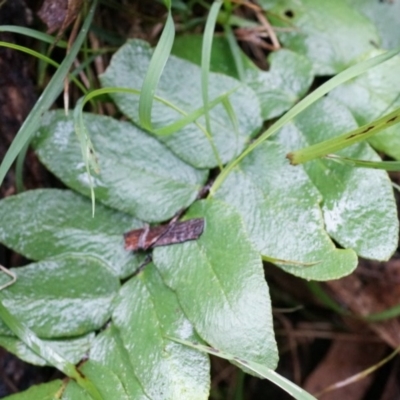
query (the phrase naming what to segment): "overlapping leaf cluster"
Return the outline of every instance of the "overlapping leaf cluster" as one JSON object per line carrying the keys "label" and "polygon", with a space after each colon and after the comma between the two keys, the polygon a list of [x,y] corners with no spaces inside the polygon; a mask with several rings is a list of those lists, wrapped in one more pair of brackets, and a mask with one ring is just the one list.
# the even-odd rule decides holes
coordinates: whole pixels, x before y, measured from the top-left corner
{"label": "overlapping leaf cluster", "polygon": [[[315,160],[303,166],[290,166],[286,152],[331,138],[370,121],[396,106],[399,80],[391,71],[400,62],[400,58],[344,85],[288,123],[273,139],[265,142],[243,159],[207,199],[197,200],[198,193],[207,182],[211,170],[236,158],[259,132],[264,121],[279,116],[307,93],[315,74],[335,74],[375,51],[369,41],[380,44],[380,36],[373,23],[361,16],[354,19],[345,0],[321,9],[317,0],[264,2],[273,14],[285,17],[303,29],[280,35],[287,48],[270,55],[270,72],[261,71],[245,58],[245,80],[240,82],[235,69],[209,75],[209,101],[229,92],[228,103],[219,102],[209,111],[211,132],[205,135],[206,120],[202,115],[173,133],[158,136],[156,131],[203,107],[201,92],[201,70],[197,65],[172,55],[167,63],[155,94],[163,101],[154,101],[151,118],[152,132],[139,127],[139,97],[121,92],[110,95],[128,121],[87,113],[83,116],[100,168],[99,174],[89,175],[82,158],[73,118],[58,110],[46,114],[33,144],[41,162],[72,190],[40,189],[0,201],[0,242],[36,262],[15,270],[18,282],[4,291],[4,305],[52,348],[73,364],[86,355],[103,374],[87,372],[105,399],[207,399],[209,388],[209,361],[206,354],[170,339],[200,343],[204,341],[216,349],[244,360],[275,369],[277,358],[268,288],[264,279],[262,259],[270,260],[286,271],[306,279],[323,280],[339,278],[355,270],[358,256],[386,261],[397,248],[398,234],[397,213],[390,181],[385,171],[357,169],[327,160]],[[123,232],[148,224],[170,220],[180,209],[188,209],[183,218],[204,217],[206,230],[198,240],[155,249],[152,263],[137,276],[131,277],[144,256],[123,250]],[[103,87],[141,88],[152,54],[150,46],[134,39],[123,46],[115,55],[101,80]],[[87,394],[72,381],[65,385],[58,381],[31,390],[14,398],[41,399],[58,392],[63,399],[87,399]],[[5,325],[0,325],[0,344],[29,362],[42,365],[47,363],[14,336]],[[400,136],[395,125],[370,143],[395,158],[399,156],[395,146]],[[365,142],[343,150],[343,156],[379,161],[377,153]],[[196,49],[197,37],[176,40],[174,52],[196,62],[198,54],[183,49]],[[335,23],[334,35],[321,29],[316,21],[326,12]],[[94,219],[89,198],[93,187],[97,202]],[[218,71],[222,58],[214,52],[211,67]],[[321,40],[331,45],[325,53],[315,52]],[[346,40],[337,39],[336,35],[346,35]]]}

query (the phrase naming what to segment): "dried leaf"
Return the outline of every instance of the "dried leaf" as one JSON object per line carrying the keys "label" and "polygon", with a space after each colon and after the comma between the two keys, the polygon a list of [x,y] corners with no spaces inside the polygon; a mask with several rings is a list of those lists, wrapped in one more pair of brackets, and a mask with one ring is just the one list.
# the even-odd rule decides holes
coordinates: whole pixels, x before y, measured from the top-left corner
{"label": "dried leaf", "polygon": [[37,14],[41,19],[48,27],[48,33],[52,33],[58,30],[57,36],[59,37],[77,17],[82,7],[83,0],[45,0],[42,6]]}

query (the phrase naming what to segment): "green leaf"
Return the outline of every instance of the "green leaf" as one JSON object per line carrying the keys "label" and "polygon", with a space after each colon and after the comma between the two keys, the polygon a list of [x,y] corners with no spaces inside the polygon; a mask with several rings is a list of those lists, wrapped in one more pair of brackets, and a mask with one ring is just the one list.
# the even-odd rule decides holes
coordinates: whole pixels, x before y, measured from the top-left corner
{"label": "green leaf", "polygon": [[210,189],[210,193],[213,194],[225,179],[233,168],[250,153],[268,138],[274,134],[287,123],[303,111],[317,100],[321,98],[330,91],[342,83],[347,81],[382,63],[399,54],[400,49],[395,49],[370,59],[365,60],[350,67],[344,71],[333,77],[316,89],[303,99],[271,125],[262,133],[237,157],[228,164],[215,179],[214,183]]}
{"label": "green leaf", "polygon": [[39,189],[8,197],[0,202],[0,241],[8,247],[30,259],[40,260],[68,252],[83,253],[100,258],[109,265],[117,276],[124,277],[130,274],[137,269],[138,263],[133,253],[124,250],[123,233],[135,228],[139,228],[142,224],[130,216],[110,209],[101,205],[96,206],[96,215],[92,217],[91,203],[88,199],[68,190],[48,189]]}
{"label": "green leaf", "polygon": [[90,359],[96,361],[115,373],[121,381],[130,399],[141,400],[149,400],[142,388],[138,379],[135,375],[127,350],[124,345],[118,331],[113,324],[98,335],[91,347],[90,354]]}
{"label": "green leaf", "polygon": [[7,325],[13,333],[33,350],[34,352],[61,371],[70,378],[74,380],[89,393],[94,400],[104,400],[97,389],[89,379],[79,371],[77,367],[72,364],[65,359],[53,349],[45,344],[42,340],[37,337],[35,333],[26,326],[21,320],[10,313],[4,305],[3,301],[4,296],[2,291],[0,294],[0,317]]}
{"label": "green leaf", "polygon": [[119,331],[120,336],[129,356],[130,364],[127,368],[132,368],[146,394],[152,399],[207,399],[209,388],[209,362],[207,357],[198,351],[194,351],[182,345],[171,342],[164,337],[171,335],[188,340],[199,340],[190,323],[184,315],[174,293],[165,286],[153,265],[148,265],[142,273],[128,281],[122,288],[116,302],[116,306],[113,315],[113,321]]}
{"label": "green leaf", "polygon": [[[33,386],[27,390],[23,392],[9,396],[5,397],[4,400],[54,400],[56,393],[61,389],[63,384],[61,380],[55,380],[48,383],[41,384],[36,386]],[[77,398],[73,400],[78,400]]]}
{"label": "green leaf", "polygon": [[255,67],[246,69],[245,82],[255,91],[259,98],[262,110],[262,116],[264,120],[271,119],[280,115],[289,109],[306,94],[313,80],[313,72],[311,63],[306,57],[288,50],[283,49],[278,51],[271,53],[268,59],[270,66],[269,72],[262,71]]}
{"label": "green leaf", "polygon": [[358,167],[376,169],[380,169],[388,171],[400,171],[400,161],[368,161],[342,157],[334,155],[330,155],[325,158],[354,167]]}
{"label": "green leaf", "polygon": [[[211,73],[209,77],[209,102],[234,88],[238,88],[229,98],[237,115],[239,130],[239,137],[235,132],[232,122],[221,104],[210,110],[211,126],[213,134],[213,142],[223,163],[227,162],[240,153],[251,135],[257,132],[261,126],[260,107],[256,96],[251,89],[232,78],[218,74]],[[167,63],[157,89],[156,95],[170,102],[184,113],[189,114],[203,106],[201,92],[201,68],[186,61],[171,56]],[[152,51],[147,43],[136,40],[132,40],[118,50],[113,57],[110,65],[101,77],[102,86],[116,86],[137,89],[141,87],[144,75],[148,67]],[[204,116],[197,120],[201,127],[193,123],[170,135],[157,138],[164,143],[183,160],[198,168],[210,168],[218,165],[212,145],[206,136],[204,130],[205,125]],[[167,126],[182,118],[182,114],[161,102],[153,103],[152,124],[154,130]],[[139,124],[138,109],[138,97],[115,92],[112,97],[121,111],[135,122]]]}
{"label": "green leaf", "polygon": [[[42,383],[41,385],[33,386],[27,390],[4,398],[6,400],[53,400],[57,399],[64,400],[93,400],[76,382],[72,381],[66,383],[58,380],[47,383]],[[108,398],[103,398],[103,400],[111,400],[112,396]]]}
{"label": "green leaf", "polygon": [[[311,62],[304,56],[286,49],[283,49],[270,54],[268,59],[270,66],[269,72],[260,70],[244,53],[240,53],[244,66],[244,82],[254,90],[260,100],[262,117],[265,120],[276,117],[286,111],[305,95],[311,84],[314,76]],[[210,63],[211,71],[220,72],[238,78],[234,60],[227,41],[224,37],[214,37]],[[198,35],[187,35],[176,38],[172,53],[197,64],[201,63],[201,43],[202,37]]]}
{"label": "green leaf", "polygon": [[[380,260],[387,260],[397,248],[399,228],[395,201],[391,184],[386,171],[349,167],[327,159],[317,159],[308,163],[304,164],[304,168],[323,197],[323,213],[327,231],[342,247],[354,249],[360,256]],[[357,124],[348,109],[332,99],[326,98],[311,106],[291,123],[285,126],[280,132],[277,140],[285,146],[287,150],[312,145],[356,128]],[[373,161],[381,161],[377,154],[365,143],[360,143],[340,151],[339,155],[345,157]]]}
{"label": "green leaf", "polygon": [[296,399],[299,400],[316,400],[316,398],[282,376],[278,374],[269,368],[254,362],[248,360],[240,359],[231,354],[226,353],[214,348],[196,343],[171,338],[171,340],[187,345],[189,347],[203,351],[221,358],[229,360],[242,366],[242,367],[250,370],[266,379],[268,379],[275,384],[280,387]]}
{"label": "green leaf", "polygon": [[[11,270],[17,274],[17,282],[2,291],[3,301],[4,306],[18,319],[23,322],[39,336],[43,338],[62,338],[79,336],[102,327],[110,317],[112,309],[111,304],[119,288],[119,282],[110,268],[99,259],[83,254],[68,254]],[[9,331],[2,322],[0,326],[0,333],[10,335]],[[4,283],[7,279],[4,275],[0,275],[0,283]]]}
{"label": "green leaf", "polygon": [[290,166],[286,158],[284,149],[278,144],[271,142],[264,142],[244,159],[232,171],[216,193],[215,197],[221,199],[235,207],[242,216],[248,233],[254,245],[263,256],[287,261],[281,268],[293,274],[307,279],[318,280],[336,279],[352,272],[357,264],[357,258],[353,251],[336,249],[324,229],[324,223],[320,208],[322,198],[302,168]]}
{"label": "green leaf", "polygon": [[162,73],[171,51],[175,35],[175,28],[170,8],[170,4],[169,0],[166,4],[169,10],[165,26],[157,45],[155,49],[144,78],[139,103],[139,114],[140,124],[146,129],[151,130],[152,126],[151,118],[154,95],[156,90]]}
{"label": "green leaf", "polygon": [[[214,32],[217,18],[222,4],[222,0],[214,0],[214,1],[210,8],[204,29],[202,45],[201,66],[201,91],[204,110],[204,114],[206,130],[208,134],[209,141],[213,148],[214,155],[218,163],[218,167],[222,170],[222,162],[212,138],[213,130],[211,127],[210,115],[209,88],[210,62]],[[225,110],[229,116],[233,126],[234,126],[237,131],[237,126],[232,118],[232,106],[230,112],[225,108]]]}
{"label": "green leaf", "polygon": [[0,32],[10,32],[19,34],[39,40],[49,44],[51,44],[57,47],[63,48],[67,48],[68,44],[62,40],[56,40],[55,36],[50,35],[40,31],[16,25],[0,25]]}
{"label": "green leaf", "polygon": [[[94,338],[94,333],[90,333],[81,337],[71,339],[59,340],[43,340],[43,343],[51,348],[72,364],[76,364],[81,360],[82,360],[89,349]],[[0,336],[0,346],[19,357],[21,359],[32,364],[42,366],[51,365],[35,353],[23,342],[15,337],[5,336]]]}
{"label": "green leaf", "polygon": [[[210,69],[212,72],[216,72],[228,75],[239,80],[238,72],[235,66],[235,61],[229,47],[228,42],[225,37],[219,36],[214,36],[213,38],[210,62]],[[189,61],[198,65],[201,65],[201,52],[203,36],[194,34],[187,34],[176,37],[171,51],[173,55]],[[241,54],[243,58],[247,58],[243,52]]]}
{"label": "green leaf", "polygon": [[398,28],[400,23],[400,4],[398,1],[388,0],[383,0],[379,1],[373,0],[347,0],[348,4],[357,11],[365,15],[376,27],[382,40],[382,48],[389,49],[400,47],[400,36]]}
{"label": "green leaf", "polygon": [[288,153],[287,157],[291,162],[292,165],[302,164],[318,158],[330,156],[332,153],[336,153],[341,150],[350,147],[350,146],[370,139],[375,135],[385,129],[399,123],[400,119],[400,107],[390,113],[374,121],[345,133],[303,148]]}
{"label": "green leaf", "polygon": [[212,346],[244,358],[262,363],[272,368],[276,367],[277,353],[272,324],[271,308],[268,289],[265,279],[260,256],[249,241],[241,219],[232,207],[215,200],[196,202],[189,211],[187,218],[205,217],[205,230],[198,240],[174,245],[156,248],[153,253],[154,262],[167,285],[174,290],[185,313],[201,337]]}
{"label": "green leaf", "polygon": [[259,4],[270,12],[269,19],[273,25],[290,29],[287,31],[278,33],[278,37],[283,45],[289,49],[305,55],[312,61],[315,73],[319,75],[332,75],[340,72],[356,62],[359,56],[380,44],[380,39],[376,28],[369,20],[347,4],[347,0],[324,1],[316,0],[259,0]]}
{"label": "green leaf", "polygon": [[[95,114],[85,114],[84,119],[97,155],[101,174],[91,176],[96,198],[107,205],[133,215],[148,222],[157,222],[169,219],[182,208],[186,208],[194,201],[207,176],[206,171],[199,171],[181,161],[162,144],[130,123]],[[47,114],[43,121],[35,146],[37,154],[43,163],[68,186],[90,197],[90,180],[82,159],[78,140],[75,135],[72,117],[65,117],[62,111]]]}
{"label": "green leaf", "polygon": [[[400,107],[400,77],[397,72],[400,68],[400,56],[396,56],[384,63],[368,71],[362,75],[334,89],[329,95],[345,105],[349,108],[360,126],[371,122],[393,110]],[[380,151],[384,152],[394,158],[400,160],[400,127],[398,125],[387,129],[369,139],[370,144]],[[383,52],[375,50],[364,57],[366,60],[382,53]]]}
{"label": "green leaf", "polygon": [[[121,381],[117,375],[113,372],[104,366],[93,360],[87,360],[79,369],[95,386],[98,390],[101,395],[103,400],[131,400],[124,388]],[[70,400],[75,400],[72,396]]]}
{"label": "green leaf", "polygon": [[[65,388],[65,389],[62,393],[62,395],[61,400],[92,400],[92,397],[89,396],[87,392],[82,389],[77,383],[73,381],[69,381]],[[54,400],[54,398],[51,399]]]}

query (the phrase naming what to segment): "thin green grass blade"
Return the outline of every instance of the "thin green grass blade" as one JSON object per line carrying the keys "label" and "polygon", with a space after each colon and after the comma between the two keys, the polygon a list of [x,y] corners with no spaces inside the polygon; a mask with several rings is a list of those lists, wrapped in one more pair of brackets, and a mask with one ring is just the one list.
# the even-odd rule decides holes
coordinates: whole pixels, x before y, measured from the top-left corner
{"label": "thin green grass blade", "polygon": [[342,157],[334,155],[328,155],[324,157],[326,158],[335,161],[339,163],[355,167],[378,169],[389,171],[400,171],[400,161],[368,161],[349,158]]}
{"label": "thin green grass blade", "polygon": [[55,44],[55,37],[39,31],[32,29],[24,27],[11,25],[0,25],[0,32],[7,32],[21,34],[50,44],[54,44],[56,47],[67,48],[67,42],[60,40]]}
{"label": "thin green grass blade", "polygon": [[17,193],[21,193],[25,190],[23,182],[23,168],[26,155],[29,145],[30,141],[28,141],[18,155],[16,164],[15,173],[15,179],[16,189]]}
{"label": "thin green grass blade", "polygon": [[245,69],[242,56],[241,51],[238,45],[234,34],[230,25],[229,24],[225,24],[224,26],[225,36],[228,42],[229,47],[233,57],[238,75],[240,81],[243,82],[245,77]]}
{"label": "thin green grass blade", "polygon": [[400,194],[400,185],[396,184],[397,183],[392,182],[392,185],[394,189],[396,189]]}
{"label": "thin green grass blade", "polygon": [[364,316],[361,318],[369,322],[379,322],[395,318],[398,318],[400,315],[400,305],[396,305],[394,306],[389,308],[383,311],[376,313],[370,314],[366,316]]}
{"label": "thin green grass blade", "polygon": [[391,353],[386,357],[377,363],[368,368],[337,383],[330,385],[321,391],[317,394],[321,399],[325,393],[331,392],[357,382],[363,379],[367,376],[373,373],[391,360],[396,356],[397,356],[400,351],[400,345]]}
{"label": "thin green grass blade", "polygon": [[320,283],[313,281],[307,282],[307,284],[309,289],[318,300],[327,307],[337,313],[341,315],[349,316],[352,314],[351,313],[345,310],[329,296],[323,288],[322,288]]}
{"label": "thin green grass blade", "polygon": [[[204,108],[202,107],[188,114],[186,112],[167,100],[155,95],[154,100],[158,101],[181,114],[183,118],[165,127],[152,130],[151,132],[160,136],[167,136],[183,128],[187,125],[194,122],[204,114]],[[136,95],[140,95],[140,90],[116,87],[107,87],[109,88],[96,89],[87,94],[82,100],[77,103],[76,107],[78,110],[75,114],[75,123],[79,123],[77,118],[83,113],[83,109],[86,103],[96,97],[112,93],[127,93]],[[237,88],[235,88],[219,96],[209,103],[210,109],[221,103],[224,103],[225,99],[237,90]],[[200,129],[202,128],[200,124],[196,124]],[[205,131],[204,127],[202,131]]]}
{"label": "thin green grass blade", "polygon": [[0,297],[0,317],[16,336],[28,346],[33,351],[52,365],[74,380],[91,395],[94,400],[103,400],[103,398],[91,381],[82,374],[74,365],[70,363],[48,346],[47,346],[29,329],[22,323],[15,318],[3,305],[1,294]]}
{"label": "thin green grass blade", "polygon": [[[93,100],[95,97],[113,93],[127,93],[136,95],[140,95],[140,90],[114,87],[109,87],[92,91],[78,101],[74,110],[73,114],[75,131],[79,139],[82,155],[88,176],[92,203],[92,213],[95,214],[95,196],[91,172],[99,173],[100,168],[97,162],[96,153],[83,120],[83,110],[86,103]],[[154,96],[154,99],[161,102],[169,107],[182,114],[185,117],[166,127],[152,131],[158,135],[168,135],[182,128],[188,124],[194,122],[207,136],[208,132],[198,123],[194,121],[205,113],[203,108],[196,110],[189,114],[175,106],[166,100],[158,96]],[[213,107],[227,99],[230,94],[236,90],[236,88],[230,91],[225,93],[212,101],[209,105]]]}
{"label": "thin green grass blade", "polygon": [[163,70],[170,54],[175,36],[175,28],[170,8],[170,6],[165,26],[159,41],[155,49],[142,85],[139,103],[139,116],[140,124],[146,129],[151,131],[152,128],[151,117],[152,106],[157,86]]}
{"label": "thin green grass blade", "polygon": [[222,4],[222,0],[216,0],[212,5],[207,19],[203,36],[201,63],[201,82],[203,103],[203,107],[205,111],[206,128],[204,132],[209,141],[220,170],[224,169],[217,149],[212,138],[212,134],[209,111],[210,109],[208,93],[209,78],[212,44],[216,22]]}
{"label": "thin green grass blade", "polygon": [[[157,129],[152,132],[160,136],[166,136],[171,134],[183,128],[187,125],[196,121],[200,117],[205,114],[204,107],[201,107],[188,114],[182,110],[178,111],[183,115],[185,115],[185,117],[165,127]],[[224,93],[216,98],[208,104],[210,109],[214,108],[217,104],[223,103],[227,100],[229,95],[236,91],[236,88],[228,92]]]}
{"label": "thin green grass blade", "polygon": [[248,28],[250,29],[255,28],[259,28],[259,23],[255,21],[252,21],[246,18],[241,17],[237,15],[226,12],[222,9],[219,14],[218,21],[222,25],[228,22],[231,26],[236,26],[242,28]]}
{"label": "thin green grass blade", "polygon": [[231,103],[228,97],[225,96],[222,101],[222,103],[226,112],[227,113],[230,120],[237,139],[239,138],[239,125],[238,121],[237,116]]}
{"label": "thin green grass blade", "polygon": [[211,347],[174,338],[169,337],[169,339],[187,346],[228,360],[240,365],[245,368],[252,371],[279,386],[289,394],[298,400],[315,400],[317,399],[296,385],[267,367],[251,361],[243,360],[232,355]]}
{"label": "thin green grass blade", "polygon": [[[84,97],[78,100],[73,114],[75,131],[81,146],[82,157],[85,163],[86,171],[88,175],[92,204],[92,213],[94,216],[95,210],[95,196],[91,172],[99,173],[100,168],[97,162],[96,153],[89,136],[83,118],[83,109],[85,104],[98,96],[111,93],[126,93],[140,95],[140,90],[114,87],[109,87],[95,90],[89,93]],[[196,110],[189,114],[185,112],[166,100],[158,96],[154,96],[155,100],[159,101],[185,116],[184,118],[166,127],[160,129],[152,132],[158,135],[168,135],[182,128],[193,121],[203,132],[209,139],[207,130],[195,120],[205,113],[203,108]],[[213,107],[226,99],[232,93],[237,89],[235,88],[213,100],[210,104],[210,107]]]}
{"label": "thin green grass blade", "polygon": [[222,5],[222,0],[216,0],[212,5],[209,12],[204,31],[202,44],[201,67],[201,80],[202,92],[203,104],[205,111],[206,128],[208,132],[212,135],[211,125],[210,120],[209,111],[209,100],[208,91],[209,81],[210,65],[212,45],[217,17],[220,9]]}
{"label": "thin green grass blade", "polygon": [[400,315],[400,305],[396,305],[385,310],[377,313],[368,314],[363,316],[354,314],[346,310],[335,301],[328,295],[326,291],[322,288],[320,283],[314,282],[308,282],[307,285],[309,289],[314,295],[322,303],[327,307],[337,313],[348,317],[352,317],[357,319],[361,319],[370,322],[379,322],[399,317]]}
{"label": "thin green grass blade", "polygon": [[[33,56],[59,69],[60,65],[61,64],[59,64],[50,58],[46,56],[27,47],[22,46],[7,42],[4,42],[0,41],[0,46],[9,48],[20,51]],[[79,80],[77,80],[75,76],[71,74],[69,74],[70,79],[72,80],[83,93],[87,93],[86,89]]]}
{"label": "thin green grass blade", "polygon": [[94,13],[98,0],[94,0],[87,16],[73,46],[53,76],[48,85],[22,125],[6,154],[0,166],[0,187],[6,174],[19,153],[39,127],[42,114],[49,109],[63,89],[64,79],[67,75],[70,68],[88,31],[93,18]]}
{"label": "thin green grass blade", "polygon": [[[23,167],[30,140],[25,144],[25,145],[20,152],[17,157],[16,168],[16,176],[15,180],[16,188],[17,193],[22,193],[25,189],[23,183]],[[0,42],[0,46],[5,43],[7,43],[7,47],[19,50],[28,54],[35,56],[46,63],[48,63],[56,67],[59,67],[59,64],[55,62],[51,59],[43,55],[32,50],[31,49],[5,42]],[[80,81],[76,79],[76,76],[79,72],[81,68],[84,68],[84,62],[78,68],[68,75],[71,80],[78,86],[85,95],[87,92],[86,88],[82,85]],[[94,55],[85,61],[90,64],[94,59]]]}
{"label": "thin green grass blade", "polygon": [[316,158],[322,157],[340,150],[351,145],[367,139],[380,131],[400,122],[400,109],[397,109],[392,112],[370,123],[364,125],[352,131],[336,137],[296,151],[292,152],[287,155],[293,165],[301,164]]}
{"label": "thin green grass blade", "polygon": [[83,113],[84,101],[86,97],[84,97],[79,99],[77,103],[73,113],[74,123],[75,132],[78,138],[81,148],[82,158],[85,164],[86,172],[88,177],[91,196],[92,206],[92,215],[94,218],[95,212],[95,198],[94,187],[92,177],[92,171],[97,174],[100,172],[94,147],[91,141],[90,137],[83,120]]}
{"label": "thin green grass blade", "polygon": [[243,151],[241,155],[227,165],[221,172],[215,181],[210,191],[210,195],[212,197],[233,168],[240,163],[240,161],[266,140],[280,129],[287,123],[316,101],[333,89],[343,83],[386,61],[400,53],[400,49],[395,49],[361,62],[352,66],[330,79],[298,103],[260,135],[259,138],[252,143]]}

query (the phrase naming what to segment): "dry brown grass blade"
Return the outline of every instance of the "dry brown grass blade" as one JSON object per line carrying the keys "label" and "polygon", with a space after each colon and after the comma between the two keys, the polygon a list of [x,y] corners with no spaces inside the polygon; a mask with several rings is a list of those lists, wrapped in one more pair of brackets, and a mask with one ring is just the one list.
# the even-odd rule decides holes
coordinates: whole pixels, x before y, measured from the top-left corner
{"label": "dry brown grass blade", "polygon": [[394,358],[400,351],[400,346],[391,353],[391,354],[372,366],[348,378],[331,385],[327,387],[317,394],[316,396],[319,397],[323,394],[339,389],[357,382],[365,378],[374,372],[388,362]]}

